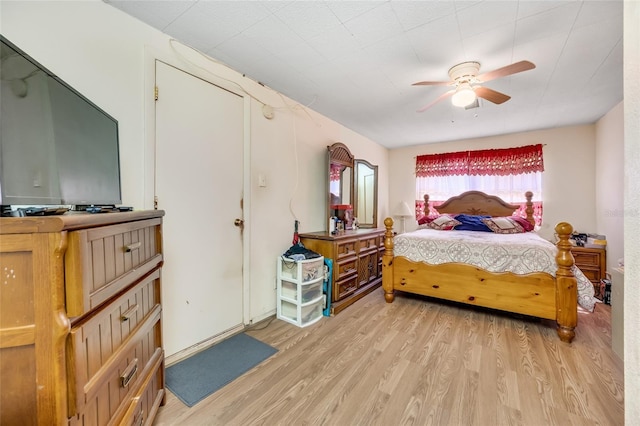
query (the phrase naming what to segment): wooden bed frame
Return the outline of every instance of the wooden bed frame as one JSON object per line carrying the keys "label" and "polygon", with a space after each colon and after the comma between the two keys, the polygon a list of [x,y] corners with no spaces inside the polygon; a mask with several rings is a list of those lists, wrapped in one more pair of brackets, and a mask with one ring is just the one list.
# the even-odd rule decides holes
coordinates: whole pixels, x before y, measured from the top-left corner
{"label": "wooden bed frame", "polygon": [[[437,265],[415,262],[403,257],[394,257],[393,250],[394,246],[393,218],[385,218],[384,252],[382,260],[382,285],[386,302],[393,303],[395,290],[515,313],[553,320],[557,322],[557,333],[562,341],[569,343],[574,339],[577,322],[577,281],[572,272],[574,261],[569,240],[573,228],[569,223],[561,222],[554,228],[558,238],[556,262],[558,267],[555,277],[543,272],[519,275],[510,272],[492,273],[472,265],[457,263],[449,263]],[[475,191],[469,191],[450,199],[435,208],[439,213],[458,214],[488,215],[496,217],[511,216],[519,206],[508,204],[498,197]],[[527,219],[533,224],[532,193],[527,191]],[[425,210],[428,215],[428,196],[425,194]]]}

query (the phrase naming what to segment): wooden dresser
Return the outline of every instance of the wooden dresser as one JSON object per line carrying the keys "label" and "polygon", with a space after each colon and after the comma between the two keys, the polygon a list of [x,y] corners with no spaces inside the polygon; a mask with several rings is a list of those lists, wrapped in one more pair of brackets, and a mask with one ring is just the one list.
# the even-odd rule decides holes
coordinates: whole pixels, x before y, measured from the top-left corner
{"label": "wooden dresser", "polygon": [[599,292],[600,280],[606,277],[606,248],[588,248],[575,246],[571,248],[571,252],[575,260],[575,264],[593,284],[597,295]]}
{"label": "wooden dresser", "polygon": [[332,298],[331,313],[336,314],[380,285],[382,280],[382,254],[384,250],[383,229],[360,229],[353,231],[345,231],[341,234],[333,235],[327,232],[317,232],[300,234],[300,240],[305,247],[316,252],[333,261]]}
{"label": "wooden dresser", "polygon": [[159,407],[164,401],[164,355],[162,345],[161,313],[162,219],[164,211],[142,211],[138,212],[92,214],[81,213],[47,217],[1,218],[0,223],[0,352],[0,425],[65,425],[151,424]]}

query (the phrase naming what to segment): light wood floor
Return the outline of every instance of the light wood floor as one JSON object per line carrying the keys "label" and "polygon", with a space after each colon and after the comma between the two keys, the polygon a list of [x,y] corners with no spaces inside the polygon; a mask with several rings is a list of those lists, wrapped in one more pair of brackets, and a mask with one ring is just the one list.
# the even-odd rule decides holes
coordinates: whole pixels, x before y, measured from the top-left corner
{"label": "light wood floor", "polygon": [[299,328],[276,319],[256,325],[248,334],[277,348],[280,352],[190,409],[169,392],[166,405],[160,409],[155,425],[520,425],[624,425],[623,364],[611,350],[610,306],[598,304],[595,313],[580,313],[576,337],[571,345],[559,341],[552,322],[464,307],[409,295],[399,295],[391,305],[384,302],[382,290],[378,289],[336,316],[325,318],[308,328]]}

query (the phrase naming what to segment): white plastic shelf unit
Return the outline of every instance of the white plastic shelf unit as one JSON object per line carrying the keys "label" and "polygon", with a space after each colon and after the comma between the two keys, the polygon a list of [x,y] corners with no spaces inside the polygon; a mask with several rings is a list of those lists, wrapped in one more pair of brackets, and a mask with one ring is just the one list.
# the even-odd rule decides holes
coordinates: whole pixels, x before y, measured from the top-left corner
{"label": "white plastic shelf unit", "polygon": [[324,298],[323,290],[324,270],[324,258],[322,257],[298,261],[280,256],[278,260],[277,273],[277,317],[300,327],[306,327],[320,320],[323,316]]}

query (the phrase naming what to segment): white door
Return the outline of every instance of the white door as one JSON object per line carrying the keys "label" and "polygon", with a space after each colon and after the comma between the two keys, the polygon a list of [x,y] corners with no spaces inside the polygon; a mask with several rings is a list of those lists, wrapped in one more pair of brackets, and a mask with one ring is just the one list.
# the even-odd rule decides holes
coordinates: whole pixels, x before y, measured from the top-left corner
{"label": "white door", "polygon": [[237,95],[162,62],[156,61],[156,84],[158,88],[158,99],[156,103],[156,193],[158,208],[166,211],[163,228],[163,246],[165,258],[162,275],[163,289],[163,332],[166,355],[171,355],[243,324],[242,258],[242,229],[234,224],[235,219],[242,219],[243,159],[243,98]]}

